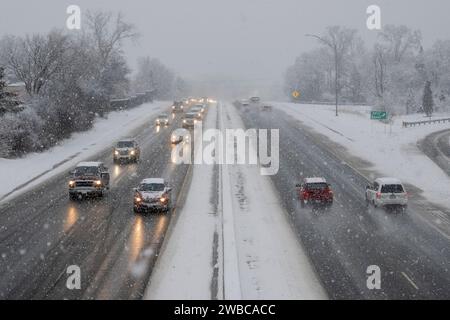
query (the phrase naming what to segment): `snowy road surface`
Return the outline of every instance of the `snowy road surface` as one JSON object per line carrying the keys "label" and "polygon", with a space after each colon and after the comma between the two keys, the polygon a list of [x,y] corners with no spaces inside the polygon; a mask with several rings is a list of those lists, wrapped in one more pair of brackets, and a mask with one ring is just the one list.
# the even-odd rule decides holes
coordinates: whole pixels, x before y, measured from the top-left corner
{"label": "snowy road surface", "polygon": [[[179,125],[179,116],[171,127],[155,129],[152,119],[148,119],[146,124],[140,127],[137,137],[142,149],[140,164],[116,165],[112,163],[111,148],[91,157],[95,160],[101,160],[110,168],[111,178],[111,189],[104,199],[78,202],[72,202],[68,200],[67,184],[68,176],[65,172],[48,180],[44,183],[4,204],[0,210],[0,298],[15,299],[63,299],[95,298],[102,299],[113,298],[136,299],[142,296],[170,220],[171,214],[135,215],[132,209],[133,188],[145,177],[164,177],[173,188],[173,199],[175,200],[186,173],[187,165],[174,166],[170,161],[171,148],[169,139],[172,129]],[[81,271],[81,290],[70,290],[65,286],[69,275],[65,272],[70,265],[78,265]]]}
{"label": "snowy road surface", "polygon": [[[163,176],[173,188],[175,203],[186,180],[189,165],[176,165],[171,162],[170,132],[181,124],[179,114],[171,126],[157,130],[151,125],[156,111],[149,109],[141,125],[128,127],[143,148],[140,164],[113,165],[108,143],[84,154],[88,159],[102,160],[110,169],[112,182],[109,194],[103,199],[70,203],[67,193],[67,172],[78,158],[70,160],[53,173],[34,182],[12,198],[5,198],[0,208],[0,298],[98,299],[181,298],[199,298],[212,299],[235,298],[253,299],[392,298],[406,299],[417,298],[450,298],[450,234],[449,213],[444,201],[434,206],[427,193],[435,186],[427,182],[420,191],[413,174],[405,175],[412,195],[407,213],[390,212],[365,206],[364,189],[368,182],[366,176],[383,173],[383,167],[372,167],[360,159],[358,135],[344,126],[340,127],[318,109],[316,114],[325,120],[318,125],[313,114],[298,112],[291,104],[284,113],[282,103],[271,111],[260,111],[258,107],[238,108],[224,102],[220,108],[211,107],[204,126],[212,128],[244,128],[280,129],[280,161],[278,174],[270,177],[261,176],[257,167],[249,165],[193,165],[193,175],[186,203],[169,214],[132,214],[132,190],[143,177]],[[335,201],[332,207],[300,207],[294,187],[305,176],[324,176],[335,190]],[[78,265],[81,271],[81,290],[71,290],[66,287],[67,267]],[[370,290],[367,286],[367,267],[376,265],[381,269],[381,290]],[[394,171],[399,162],[396,158],[386,173],[403,175],[405,168]],[[439,168],[432,166],[428,174],[439,180]],[[406,150],[419,161],[425,161],[416,149]],[[397,136],[408,148],[413,141]],[[54,154],[62,157],[55,164],[66,158],[63,151]],[[126,133],[120,131],[110,142]],[[384,145],[373,142],[378,151]],[[69,144],[67,155],[74,154]],[[174,211],[176,219],[170,221]]]}
{"label": "snowy road surface", "polygon": [[[261,112],[256,109],[245,108],[240,110],[247,128],[280,128],[280,171],[272,178],[295,227],[328,293],[331,298],[389,298],[393,299],[430,298],[441,299],[450,297],[450,242],[447,233],[426,222],[424,215],[428,215],[421,202],[412,200],[406,213],[387,212],[382,209],[367,208],[364,197],[364,190],[368,182],[361,174],[335,155],[336,153],[328,143],[328,150],[320,141],[323,137],[313,133],[289,114],[277,109],[272,112]],[[304,176],[323,176],[330,182],[335,193],[335,202],[330,209],[309,207],[301,208],[294,187]],[[373,264],[381,268],[381,290],[369,290],[366,284],[367,268]]]}
{"label": "snowy road surface", "polygon": [[[297,239],[280,204],[269,178],[260,175],[259,167],[254,165],[205,165],[196,165],[187,201],[173,232],[168,239],[168,247],[164,250],[151,279],[147,292],[147,299],[325,299],[326,295],[309,261]],[[222,104],[210,109],[204,128],[220,128],[223,133],[225,129],[243,128],[238,114],[230,104]]]}

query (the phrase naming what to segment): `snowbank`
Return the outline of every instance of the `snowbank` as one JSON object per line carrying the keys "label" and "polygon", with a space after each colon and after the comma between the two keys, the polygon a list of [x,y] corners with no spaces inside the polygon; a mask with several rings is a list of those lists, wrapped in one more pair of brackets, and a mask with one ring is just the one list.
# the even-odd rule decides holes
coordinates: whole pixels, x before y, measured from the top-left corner
{"label": "snowbank", "polygon": [[0,178],[2,182],[0,186],[0,199],[2,202],[27,190],[53,176],[66,171],[80,161],[93,156],[111,145],[117,140],[129,134],[135,129],[149,121],[151,117],[155,115],[164,108],[169,106],[169,102],[157,102],[144,104],[138,107],[124,111],[109,113],[107,119],[98,119],[91,130],[85,132],[73,134],[71,138],[61,141],[59,145],[48,150],[42,153],[37,153],[29,154],[25,157],[17,159],[6,159],[0,158]]}
{"label": "snowbank", "polygon": [[[402,121],[415,121],[426,120],[423,115],[417,114],[405,116],[399,116],[394,118],[391,126],[375,120],[370,120],[370,107],[356,106],[341,106],[339,117],[335,116],[334,106],[295,104],[291,103],[272,103],[276,108],[285,112],[317,132],[325,135],[333,141],[347,148],[350,153],[369,162],[374,166],[369,169],[377,172],[381,175],[396,177],[423,190],[423,195],[430,201],[450,208],[450,178],[435,163],[419,150],[417,142],[429,134],[445,129],[450,129],[450,123],[435,124],[409,128],[402,128]],[[432,118],[444,118],[450,115],[438,114]]]}
{"label": "snowbank", "polygon": [[[145,298],[150,300],[157,299],[168,299],[189,300],[193,299],[208,300],[212,298],[213,294],[211,287],[214,266],[212,264],[213,258],[214,236],[217,231],[217,214],[212,196],[213,191],[217,192],[213,186],[213,165],[194,165],[191,185],[184,206],[181,210],[170,235],[166,237],[167,244],[158,259],[151,277],[149,285],[146,290]],[[215,122],[215,109],[211,109],[203,126],[207,128],[213,127]]]}
{"label": "snowbank", "polygon": [[[288,221],[288,215],[284,210],[277,196],[277,192],[272,184],[270,177],[261,175],[259,166],[253,165],[229,165],[224,167],[224,176],[229,175],[230,185],[222,187],[225,200],[225,193],[229,193],[232,202],[229,206],[233,213],[234,234],[237,251],[241,291],[242,299],[327,299],[326,294],[303,248]],[[245,128],[236,110],[232,105],[228,104],[224,109],[223,119],[225,128]],[[256,145],[250,144],[250,148],[256,149]],[[246,157],[238,154],[238,157]],[[233,141],[228,141],[233,145]]]}
{"label": "snowbank", "polygon": [[[180,212],[172,233],[167,240],[167,246],[160,256],[146,291],[146,299],[325,299],[326,295],[311,265],[287,220],[287,214],[283,211],[269,178],[261,175],[258,167],[254,165],[224,165],[217,167],[210,165],[195,165],[193,173],[193,177],[184,208]],[[244,128],[237,112],[228,104],[222,107],[211,108],[204,128],[215,127],[215,113],[219,112],[220,129],[231,128]]]}

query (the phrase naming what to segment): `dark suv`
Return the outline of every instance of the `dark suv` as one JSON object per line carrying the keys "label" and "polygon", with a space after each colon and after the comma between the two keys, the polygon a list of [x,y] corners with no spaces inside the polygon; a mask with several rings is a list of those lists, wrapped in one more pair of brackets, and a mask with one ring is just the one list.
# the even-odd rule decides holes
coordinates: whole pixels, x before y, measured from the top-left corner
{"label": "dark suv", "polygon": [[176,113],[183,112],[184,110],[184,106],[182,101],[174,101],[174,102],[171,109],[172,109],[172,113]]}
{"label": "dark suv", "polygon": [[69,190],[69,194],[71,201],[84,196],[95,196],[102,197],[107,189],[108,191],[109,189],[110,176],[107,169],[102,162],[80,162],[73,171],[70,172],[71,178],[68,184]]}

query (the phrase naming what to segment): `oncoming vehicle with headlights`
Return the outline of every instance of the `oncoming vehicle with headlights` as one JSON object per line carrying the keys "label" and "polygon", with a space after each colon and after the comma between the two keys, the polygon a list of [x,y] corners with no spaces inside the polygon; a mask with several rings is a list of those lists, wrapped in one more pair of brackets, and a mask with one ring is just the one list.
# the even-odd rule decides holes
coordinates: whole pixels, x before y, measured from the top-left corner
{"label": "oncoming vehicle with headlights", "polygon": [[182,142],[189,143],[190,139],[190,132],[187,130],[183,128],[179,128],[174,131],[171,136],[171,143],[173,144],[177,144]]}
{"label": "oncoming vehicle with headlights", "polygon": [[184,115],[182,122],[182,127],[185,128],[192,128],[194,127],[198,120],[198,113],[189,112]]}
{"label": "oncoming vehicle with headlights", "polygon": [[202,105],[196,105],[194,106],[190,109],[191,114],[192,113],[196,113],[197,114],[197,118],[198,120],[202,119],[203,115],[203,114],[205,110]]}
{"label": "oncoming vehicle with headlights", "polygon": [[70,172],[71,177],[68,184],[69,190],[69,196],[71,200],[81,199],[85,196],[93,196],[102,197],[109,188],[110,176],[107,169],[102,162],[81,162],[76,166],[74,170]]}
{"label": "oncoming vehicle with headlights", "polygon": [[140,148],[138,144],[135,139],[125,139],[118,141],[113,151],[113,159],[114,163],[117,163],[123,161],[127,161],[138,162],[140,158]]}
{"label": "oncoming vehicle with headlights", "polygon": [[170,124],[169,121],[169,115],[165,113],[162,113],[156,118],[155,123],[158,126],[165,125],[163,126],[168,126]]}
{"label": "oncoming vehicle with headlights", "polygon": [[133,208],[135,213],[153,211],[163,211],[167,212],[170,211],[170,201],[171,203],[170,194],[172,189],[166,185],[164,179],[160,178],[148,178],[143,180],[142,180],[138,187],[133,189],[134,191],[134,206]]}
{"label": "oncoming vehicle with headlights", "polygon": [[181,101],[174,101],[174,102],[171,109],[172,109],[172,113],[179,113],[184,111],[184,103]]}

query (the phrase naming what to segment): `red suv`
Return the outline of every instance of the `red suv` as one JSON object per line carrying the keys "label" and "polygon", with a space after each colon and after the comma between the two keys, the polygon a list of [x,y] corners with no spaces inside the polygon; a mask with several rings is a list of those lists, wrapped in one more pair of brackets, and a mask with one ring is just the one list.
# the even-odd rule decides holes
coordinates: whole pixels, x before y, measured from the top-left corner
{"label": "red suv", "polygon": [[301,206],[304,207],[306,203],[319,204],[326,204],[331,205],[333,202],[333,193],[330,186],[324,178],[313,177],[315,178],[305,178],[302,183],[296,185],[298,192],[298,196],[301,202]]}

